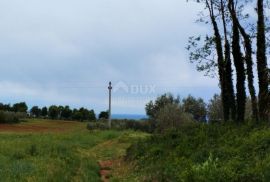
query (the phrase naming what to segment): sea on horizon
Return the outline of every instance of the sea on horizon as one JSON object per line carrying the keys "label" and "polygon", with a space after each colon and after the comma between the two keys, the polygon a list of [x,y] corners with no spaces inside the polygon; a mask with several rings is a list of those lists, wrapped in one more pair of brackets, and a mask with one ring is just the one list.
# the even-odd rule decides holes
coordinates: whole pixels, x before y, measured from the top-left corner
{"label": "sea on horizon", "polygon": [[138,120],[148,118],[146,115],[136,114],[112,114],[112,119],[129,119]]}

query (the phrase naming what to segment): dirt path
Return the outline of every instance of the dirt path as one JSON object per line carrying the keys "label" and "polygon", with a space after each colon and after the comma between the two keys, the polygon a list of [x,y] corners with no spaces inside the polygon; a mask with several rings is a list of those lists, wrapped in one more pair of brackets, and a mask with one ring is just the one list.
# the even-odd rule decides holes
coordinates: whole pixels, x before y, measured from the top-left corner
{"label": "dirt path", "polygon": [[111,160],[107,160],[109,161],[101,161],[99,162],[100,170],[100,174],[102,182],[109,182],[110,177],[111,178],[112,173],[113,161]]}
{"label": "dirt path", "polygon": [[78,152],[82,155],[86,157],[88,156],[92,158],[95,158],[98,163],[100,169],[99,174],[101,178],[101,181],[106,182],[108,182],[113,179],[117,179],[119,174],[122,173],[126,173],[127,171],[126,169],[130,166],[125,166],[125,163],[122,163],[123,159],[123,158],[126,154],[126,150],[132,143],[138,139],[146,137],[150,136],[148,135],[150,134],[141,133],[137,133],[127,132],[125,133],[124,133],[120,136],[106,141],[99,144],[90,149],[80,149]]}

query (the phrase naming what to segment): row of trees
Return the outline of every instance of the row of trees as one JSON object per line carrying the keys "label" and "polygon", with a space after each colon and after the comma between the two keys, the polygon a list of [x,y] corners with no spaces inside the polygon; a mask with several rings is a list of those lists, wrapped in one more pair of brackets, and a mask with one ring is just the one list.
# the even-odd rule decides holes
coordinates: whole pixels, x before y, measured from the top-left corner
{"label": "row of trees", "polygon": [[21,103],[17,103],[13,104],[14,105],[0,103],[0,111],[16,112],[27,113],[28,107],[26,103],[24,102],[19,102]]}
{"label": "row of trees", "polygon": [[[240,122],[244,120],[245,116],[247,96],[246,91],[246,81],[252,105],[252,116],[254,120],[267,120],[269,116],[270,105],[269,92],[269,69],[267,65],[267,47],[268,43],[266,37],[268,33],[267,19],[265,16],[265,9],[268,2],[265,0],[250,0],[246,1],[232,0],[196,0],[196,2],[201,3],[205,6],[205,10],[200,15],[199,22],[203,22],[212,27],[214,33],[206,35],[204,39],[201,36],[191,37],[187,48],[190,52],[190,59],[192,63],[196,63],[198,71],[206,71],[207,75],[214,76],[213,71],[218,70],[218,75],[221,91],[221,96],[223,112],[223,117],[225,121],[232,120]],[[256,58],[259,94],[257,96],[254,84],[254,79],[255,75],[254,70],[254,60]],[[252,7],[256,10],[255,17],[247,13]],[[236,78],[236,87],[234,84],[233,78]],[[232,71],[236,72],[235,76]]]}
{"label": "row of trees", "polygon": [[[150,119],[156,122],[161,115],[168,118],[164,120],[175,120],[172,118],[175,118],[176,122],[180,123],[184,120],[188,120],[190,119],[194,121],[201,122],[211,122],[220,121],[224,119],[223,117],[222,100],[220,95],[215,94],[211,100],[207,103],[201,98],[196,98],[190,95],[184,99],[180,99],[180,97],[174,97],[170,94],[164,94],[159,97],[154,101],[150,101],[146,106],[146,112]],[[252,102],[250,98],[247,98],[245,119],[252,119],[252,106]],[[185,118],[181,118],[181,114],[183,117],[183,113],[186,113]],[[169,111],[166,111],[166,107],[167,109]],[[176,117],[173,117],[174,114]]]}
{"label": "row of trees", "polygon": [[[169,94],[164,94],[159,97],[154,101],[150,101],[146,106],[146,113],[150,119],[156,120],[161,110],[168,106],[173,105],[180,109],[181,111],[182,112],[190,114],[194,120],[201,122],[206,122],[207,120],[207,105],[204,101],[204,100],[200,98],[196,98],[190,95],[186,98],[182,99],[179,97],[174,98],[173,95]],[[171,114],[173,113],[172,111]]]}
{"label": "row of trees", "polygon": [[88,120],[93,121],[91,120],[96,120],[96,116],[94,110],[89,110],[85,108],[76,109],[72,109],[68,106],[59,106],[53,105],[48,108],[46,107],[40,108],[37,106],[33,106],[30,110],[30,115],[33,117],[41,117],[46,118],[48,117],[52,119],[56,119],[73,120],[84,121]]}
{"label": "row of trees", "polygon": [[[96,115],[94,111],[95,110],[89,110],[85,108],[76,109],[72,109],[68,106],[58,106],[54,105],[47,107],[43,107],[41,108],[37,106],[33,106],[30,110],[29,112],[28,111],[28,107],[26,103],[24,102],[19,102],[21,103],[16,103],[12,105],[0,103],[0,111],[5,111],[19,113],[28,113],[30,114],[31,117],[40,118],[61,119],[70,120],[87,121],[92,121],[96,120]],[[107,119],[108,117],[108,112],[106,111],[102,111],[99,115],[99,119],[103,119],[101,118]]]}

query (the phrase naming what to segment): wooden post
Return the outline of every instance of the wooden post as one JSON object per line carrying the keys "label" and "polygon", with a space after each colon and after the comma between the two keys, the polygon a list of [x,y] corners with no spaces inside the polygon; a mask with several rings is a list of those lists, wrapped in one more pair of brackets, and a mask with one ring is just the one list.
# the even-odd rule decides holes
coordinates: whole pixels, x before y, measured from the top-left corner
{"label": "wooden post", "polygon": [[113,83],[109,82],[109,88],[108,86],[109,92],[109,112],[108,115],[109,113],[108,123],[110,130],[111,128],[111,96],[112,84]]}

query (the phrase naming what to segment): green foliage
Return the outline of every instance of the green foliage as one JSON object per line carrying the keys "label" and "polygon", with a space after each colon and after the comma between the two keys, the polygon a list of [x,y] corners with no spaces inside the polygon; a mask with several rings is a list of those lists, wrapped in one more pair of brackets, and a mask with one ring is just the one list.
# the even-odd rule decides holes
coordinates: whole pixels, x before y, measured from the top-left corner
{"label": "green foliage", "polygon": [[102,111],[101,113],[100,111],[99,118],[100,119],[108,119],[109,117],[109,112],[107,111]]}
{"label": "green foliage", "polygon": [[30,114],[35,117],[39,117],[41,114],[41,109],[37,106],[33,106],[30,111]]}
{"label": "green foliage", "polygon": [[267,125],[255,126],[247,124],[239,125],[227,123],[228,124],[214,124],[186,123],[177,130],[171,130],[162,135],[156,134],[149,138],[142,140],[128,148],[126,159],[135,163],[136,169],[134,172],[141,180],[150,181],[199,181],[208,182],[225,181],[239,182],[252,181],[269,181],[270,177],[269,173],[270,167],[270,130]]}
{"label": "green foliage", "polygon": [[211,37],[207,35],[203,38],[201,36],[193,37],[195,36],[189,37],[187,49],[189,53],[189,58],[190,62],[195,64],[198,72],[205,72],[205,76],[215,77],[217,66],[216,60],[213,58],[213,54],[216,52],[215,48],[215,41],[214,37]]}
{"label": "green foliage", "polygon": [[6,104],[0,103],[0,110],[3,111],[13,111],[13,109],[11,105],[10,104]]}
{"label": "green foliage", "polygon": [[156,131],[163,133],[167,130],[173,129],[174,128],[178,128],[182,126],[183,124],[184,123],[189,122],[193,122],[192,115],[186,113],[176,104],[171,104],[167,105],[158,112],[156,118],[157,116],[156,122],[157,120]]}
{"label": "green foliage", "polygon": [[174,98],[172,94],[165,94],[158,97],[155,101],[151,101],[146,105],[145,109],[147,114],[150,118],[151,119],[156,119],[156,116],[159,111],[167,105],[172,104],[180,105],[180,97]]}
{"label": "green foliage", "polygon": [[13,104],[13,106],[9,105],[11,104],[6,104],[0,103],[0,111],[16,112],[20,112],[25,113],[27,112],[28,107],[25,102],[22,102],[18,103]]}
{"label": "green foliage", "polygon": [[175,98],[170,94],[164,94],[156,99],[155,101],[150,101],[146,106],[146,112],[150,119],[152,120],[156,120],[158,115],[160,111],[169,105],[174,105],[180,109],[184,112],[189,114],[192,115],[193,119],[200,122],[206,122],[207,112],[206,104],[202,98],[196,98],[190,95],[188,97],[181,100],[179,97]]}
{"label": "green foliage", "polygon": [[[24,133],[19,134],[13,133],[0,133],[0,161],[0,181],[78,181],[93,182],[100,181],[98,160],[104,160],[113,159],[110,157],[119,157],[132,140],[129,140],[118,142],[118,138],[123,136],[131,139],[129,136],[135,135],[135,132],[110,131],[100,131],[90,132],[83,128],[83,124],[80,129],[65,133],[45,133],[41,134],[35,133],[28,134]],[[108,146],[108,142],[113,144],[112,146]]]}
{"label": "green foliage", "polygon": [[94,110],[92,110],[88,111],[90,110],[83,108],[78,109],[80,110],[74,109],[72,115],[72,119],[74,119],[80,121],[94,121],[96,120],[96,116]]}
{"label": "green foliage", "polygon": [[215,94],[211,100],[209,102],[207,108],[208,106],[208,118],[210,122],[221,121],[223,120],[223,116],[222,101],[220,95]]}
{"label": "green foliage", "polygon": [[[147,121],[128,120],[127,120],[112,120],[112,129],[119,130],[133,130],[137,131],[150,132],[150,123]],[[89,122],[87,125],[87,129],[92,130],[105,130],[109,129],[108,126],[108,121],[106,120],[99,120],[95,122]]]}
{"label": "green foliage", "polygon": [[43,107],[41,110],[41,116],[43,117],[47,117],[48,115],[48,111],[47,107]]}
{"label": "green foliage", "polygon": [[[83,107],[78,110],[78,109],[71,110],[69,106],[60,106],[52,105],[48,108],[44,106],[42,109],[37,106],[34,106],[30,109],[30,113],[31,117],[40,118],[47,118],[54,119],[71,120],[71,119],[79,121],[92,121],[96,120],[96,116],[94,110],[89,110]],[[4,104],[0,103],[0,111],[22,113],[27,113],[27,111],[28,107],[25,102],[20,102],[22,103],[17,103],[12,106],[9,104]]]}
{"label": "green foliage", "polygon": [[13,111],[15,112],[19,112],[26,113],[28,109],[28,107],[25,102],[20,102],[22,103],[17,103],[13,105]]}
{"label": "green foliage", "polygon": [[57,119],[58,118],[60,113],[58,107],[55,105],[53,105],[49,107],[48,114],[51,119]]}
{"label": "green foliage", "polygon": [[206,105],[202,98],[200,98],[196,99],[196,98],[190,95],[188,97],[183,99],[183,103],[182,105],[184,112],[188,113],[192,115],[194,120],[201,122],[206,122],[206,118],[207,112]]}
{"label": "green foliage", "polygon": [[26,118],[26,116],[27,118],[26,113],[16,112],[18,113],[5,111],[0,111],[0,123],[16,123],[20,121],[20,120]]}
{"label": "green foliage", "polygon": [[61,116],[60,117],[64,119],[70,119],[72,116],[72,111],[69,106],[64,106],[66,107],[63,107],[61,114]]}

